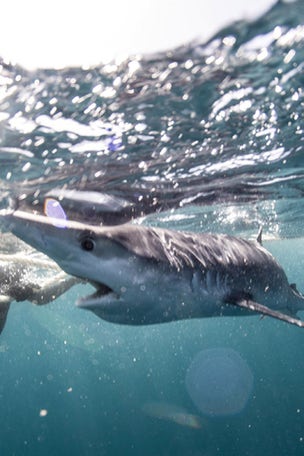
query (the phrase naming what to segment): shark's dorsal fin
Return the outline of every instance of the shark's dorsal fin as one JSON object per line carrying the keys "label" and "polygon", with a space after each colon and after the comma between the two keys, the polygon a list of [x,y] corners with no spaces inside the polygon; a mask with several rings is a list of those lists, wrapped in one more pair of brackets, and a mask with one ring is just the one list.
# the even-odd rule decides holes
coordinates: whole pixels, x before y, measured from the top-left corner
{"label": "shark's dorsal fin", "polygon": [[4,295],[1,295],[0,298],[0,335],[4,328],[6,321],[10,305],[12,298],[8,296]]}
{"label": "shark's dorsal fin", "polygon": [[263,230],[262,225],[259,229],[257,237],[257,239],[256,239],[259,244],[262,245],[262,232]]}
{"label": "shark's dorsal fin", "polygon": [[229,301],[229,304],[235,305],[249,310],[281,320],[288,322],[288,323],[296,325],[300,327],[304,327],[304,322],[299,319],[290,316],[281,312],[273,310],[266,306],[260,304],[248,299],[241,299],[237,300],[233,300]]}

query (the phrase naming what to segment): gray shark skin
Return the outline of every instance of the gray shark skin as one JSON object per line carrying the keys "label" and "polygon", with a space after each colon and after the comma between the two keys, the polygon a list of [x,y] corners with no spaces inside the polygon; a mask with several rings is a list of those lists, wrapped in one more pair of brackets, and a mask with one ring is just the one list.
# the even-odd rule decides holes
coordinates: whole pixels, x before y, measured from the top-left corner
{"label": "gray shark skin", "polygon": [[270,253],[260,244],[260,236],[256,242],[222,234],[192,233],[125,224],[111,227],[94,226],[72,221],[63,221],[49,217],[11,210],[2,210],[0,214],[0,219],[5,227],[28,244],[52,258],[67,273],[87,281],[96,287],[95,293],[78,301],[78,306],[92,311],[103,320],[130,325],[147,325],[191,318],[243,315],[258,313],[274,317],[302,327],[304,322],[294,317],[299,310],[304,309],[304,298],[293,285],[289,285],[285,272]]}

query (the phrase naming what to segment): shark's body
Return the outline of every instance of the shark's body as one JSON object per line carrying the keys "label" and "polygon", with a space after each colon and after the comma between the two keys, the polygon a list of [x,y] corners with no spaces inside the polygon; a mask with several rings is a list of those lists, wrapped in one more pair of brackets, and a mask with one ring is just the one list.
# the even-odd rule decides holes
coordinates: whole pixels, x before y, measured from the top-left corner
{"label": "shark's body", "polygon": [[183,319],[247,314],[253,311],[272,316],[304,327],[302,322],[294,317],[298,310],[304,309],[304,299],[294,286],[290,286],[282,268],[268,251],[257,241],[250,241],[222,234],[190,233],[126,224],[113,227],[100,227],[69,221],[59,224],[57,219],[16,211],[2,211],[2,219],[13,233],[32,246],[51,257],[67,273],[88,281],[96,287],[96,293],[79,301],[78,306],[91,310],[102,319],[114,322],[133,325],[153,324]]}

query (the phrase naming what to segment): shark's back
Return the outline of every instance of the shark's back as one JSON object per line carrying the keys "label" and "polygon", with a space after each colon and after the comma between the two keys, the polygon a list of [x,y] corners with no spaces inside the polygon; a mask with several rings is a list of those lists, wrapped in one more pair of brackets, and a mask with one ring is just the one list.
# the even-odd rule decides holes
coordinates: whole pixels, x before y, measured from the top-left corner
{"label": "shark's back", "polygon": [[110,237],[122,245],[128,250],[141,257],[157,261],[166,263],[172,268],[179,270],[188,267],[192,268],[198,266],[209,270],[215,267],[225,270],[231,270],[231,268],[258,267],[259,264],[263,267],[276,268],[276,273],[281,272],[285,275],[282,269],[271,254],[261,245],[256,241],[247,240],[224,234],[198,233],[182,232],[157,228],[129,225],[123,225],[111,229]]}

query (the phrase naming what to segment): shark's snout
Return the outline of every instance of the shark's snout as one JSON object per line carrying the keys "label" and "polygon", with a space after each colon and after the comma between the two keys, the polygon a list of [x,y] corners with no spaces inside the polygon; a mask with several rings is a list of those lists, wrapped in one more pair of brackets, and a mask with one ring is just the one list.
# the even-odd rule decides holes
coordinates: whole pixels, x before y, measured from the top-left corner
{"label": "shark's snout", "polygon": [[66,258],[65,238],[64,233],[65,228],[56,226],[50,222],[47,217],[23,212],[9,208],[0,211],[0,222],[2,231],[9,231],[22,240],[36,249],[42,252],[56,252],[56,256],[60,258]]}

